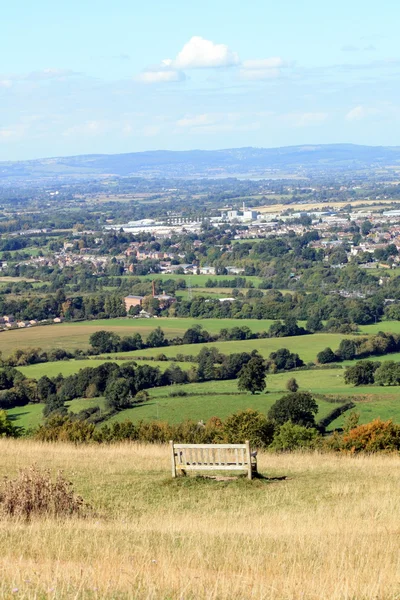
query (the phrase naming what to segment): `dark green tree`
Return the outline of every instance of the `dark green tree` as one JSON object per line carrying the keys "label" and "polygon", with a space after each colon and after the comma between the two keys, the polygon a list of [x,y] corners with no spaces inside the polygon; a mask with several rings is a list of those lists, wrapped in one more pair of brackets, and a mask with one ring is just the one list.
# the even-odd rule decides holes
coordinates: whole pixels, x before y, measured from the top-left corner
{"label": "dark green tree", "polygon": [[242,391],[249,391],[253,394],[258,391],[263,391],[266,387],[266,378],[267,368],[263,359],[261,356],[253,356],[247,364],[243,366],[239,374],[238,383],[238,389]]}
{"label": "dark green tree", "polygon": [[119,336],[114,333],[103,330],[94,333],[90,336],[89,341],[93,349],[94,349],[101,353],[108,353],[118,351],[118,347],[120,340]]}
{"label": "dark green tree", "polygon": [[163,330],[158,326],[158,327],[151,332],[150,333],[147,338],[147,345],[150,347],[162,347],[168,345],[168,341],[165,339],[165,335]]}
{"label": "dark green tree", "polygon": [[37,391],[38,397],[41,402],[46,402],[47,398],[52,395],[56,394],[56,386],[53,381],[51,381],[49,377],[43,375],[38,381],[37,387]]}
{"label": "dark green tree", "polygon": [[335,354],[332,350],[332,349],[328,347],[323,350],[317,354],[317,359],[318,363],[322,364],[326,364],[331,363],[336,361],[338,357]]}
{"label": "dark green tree", "polygon": [[109,409],[117,411],[132,407],[132,395],[129,383],[126,379],[122,378],[117,378],[111,380],[107,386],[105,393],[106,405]]}
{"label": "dark green tree", "polygon": [[318,405],[309,392],[296,392],[294,393],[290,393],[277,400],[271,407],[268,413],[268,417],[279,425],[282,425],[289,421],[295,424],[307,427],[315,427],[315,420],[314,416],[318,411]]}

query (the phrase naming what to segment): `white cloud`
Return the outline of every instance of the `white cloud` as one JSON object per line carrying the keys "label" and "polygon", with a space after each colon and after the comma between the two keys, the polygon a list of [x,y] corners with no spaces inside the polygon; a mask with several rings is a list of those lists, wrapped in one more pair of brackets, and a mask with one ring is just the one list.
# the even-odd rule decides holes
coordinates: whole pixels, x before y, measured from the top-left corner
{"label": "white cloud", "polygon": [[289,64],[280,57],[271,57],[264,59],[246,60],[242,62],[243,68],[252,70],[263,69],[279,68],[287,66]]}
{"label": "white cloud", "polygon": [[241,79],[253,81],[269,79],[278,78],[281,73],[280,69],[274,68],[275,69],[241,69],[239,73]]}
{"label": "white cloud", "polygon": [[17,124],[19,125],[8,126],[0,128],[0,142],[8,142],[16,140],[19,140],[24,137],[26,129],[22,124]]}
{"label": "white cloud", "polygon": [[161,131],[161,127],[160,127],[156,125],[150,125],[144,127],[142,132],[145,137],[150,137],[157,136]]}
{"label": "white cloud", "polygon": [[182,128],[186,128],[199,127],[207,126],[216,123],[216,117],[209,114],[200,114],[192,117],[185,117],[177,121],[177,125]]}
{"label": "white cloud", "polygon": [[88,135],[93,136],[101,134],[106,132],[109,128],[108,124],[104,121],[93,121],[86,121],[85,123],[73,126],[64,131],[63,135],[67,137],[71,136],[75,136]]}
{"label": "white cloud", "polygon": [[0,80],[0,88],[8,88],[12,87],[12,81],[8,79],[2,79],[4,80]]}
{"label": "white cloud", "polygon": [[352,109],[347,113],[345,117],[347,121],[354,121],[361,120],[368,117],[376,114],[379,112],[377,109],[363,106],[364,105],[358,105]]}
{"label": "white cloud", "polygon": [[193,36],[184,46],[174,60],[166,58],[163,62],[164,65],[171,66],[177,69],[185,69],[208,68],[227,67],[237,65],[240,63],[238,53],[231,51],[228,46],[224,44],[217,44],[200,36]]}
{"label": "white cloud", "polygon": [[281,75],[281,70],[290,66],[291,65],[280,57],[271,57],[264,59],[246,60],[242,63],[239,75],[241,79],[250,80],[262,80],[276,78]]}
{"label": "white cloud", "polygon": [[260,128],[260,124],[259,120],[254,121],[254,115],[242,114],[239,112],[223,112],[219,113],[206,113],[186,116],[178,120],[176,124],[178,128],[176,132],[195,134],[201,134],[227,132],[235,131],[236,132],[255,130]]}
{"label": "white cloud", "polygon": [[80,74],[68,69],[50,68],[46,68],[39,71],[32,72],[25,77],[24,78],[28,80],[38,81],[43,80],[55,79],[59,79],[63,80],[67,77],[75,76]]}
{"label": "white cloud", "polygon": [[329,114],[325,112],[305,112],[303,113],[297,112],[295,113],[291,113],[284,115],[282,115],[282,119],[288,122],[293,126],[298,127],[305,127],[322,124],[329,118]]}
{"label": "white cloud", "polygon": [[158,83],[163,83],[184,81],[186,78],[184,74],[180,71],[167,68],[163,68],[159,67],[158,69],[150,69],[142,72],[137,78],[137,80],[143,83],[149,84]]}

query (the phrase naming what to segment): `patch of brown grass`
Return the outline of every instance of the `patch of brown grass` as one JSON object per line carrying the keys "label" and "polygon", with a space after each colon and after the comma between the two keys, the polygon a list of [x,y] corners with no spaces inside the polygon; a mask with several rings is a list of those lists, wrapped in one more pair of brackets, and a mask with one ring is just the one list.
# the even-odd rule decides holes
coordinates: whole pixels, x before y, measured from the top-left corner
{"label": "patch of brown grass", "polygon": [[39,469],[35,464],[25,469],[21,469],[19,476],[14,479],[5,478],[0,491],[0,515],[22,518],[28,520],[35,516],[42,516],[51,517],[82,516],[89,508],[81,497],[74,494],[72,483],[65,479],[62,472],[58,472],[54,482],[48,469]]}

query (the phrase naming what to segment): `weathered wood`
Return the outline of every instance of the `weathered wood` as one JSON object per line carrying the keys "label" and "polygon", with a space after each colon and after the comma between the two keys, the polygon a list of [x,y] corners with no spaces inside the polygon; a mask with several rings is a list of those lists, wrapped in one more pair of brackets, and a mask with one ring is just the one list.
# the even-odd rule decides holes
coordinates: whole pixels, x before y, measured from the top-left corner
{"label": "weathered wood", "polygon": [[252,475],[253,475],[252,471],[251,456],[250,444],[248,440],[247,439],[245,443],[246,445],[246,452],[248,459],[248,479],[252,480]]}
{"label": "weathered wood", "polygon": [[175,455],[174,444],[172,440],[170,440],[170,449],[172,464],[172,477],[175,478],[176,476],[176,466]]}
{"label": "weathered wood", "polygon": [[221,470],[225,471],[234,470],[245,470],[249,479],[252,479],[254,473],[257,473],[256,455],[251,455],[250,443],[248,441],[244,444],[176,444],[171,441],[172,476],[176,477],[177,468],[183,475],[188,470]]}
{"label": "weathered wood", "polygon": [[245,443],[239,444],[190,444],[178,443],[174,443],[174,449],[190,448],[188,449],[193,448],[195,447],[207,449],[213,448],[220,449],[245,448],[246,444]]}

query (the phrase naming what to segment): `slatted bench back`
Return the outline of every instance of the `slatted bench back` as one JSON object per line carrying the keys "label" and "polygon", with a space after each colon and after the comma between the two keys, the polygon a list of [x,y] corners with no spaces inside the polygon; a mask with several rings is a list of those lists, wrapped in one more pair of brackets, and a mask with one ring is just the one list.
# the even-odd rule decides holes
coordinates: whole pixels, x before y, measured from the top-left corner
{"label": "slatted bench back", "polygon": [[247,471],[249,478],[252,479],[252,467],[254,469],[255,459],[252,461],[249,442],[242,444],[187,444],[175,443],[171,440],[170,444],[171,448],[172,474],[175,478],[177,470],[184,472],[191,470],[224,470],[228,471],[237,470]]}

